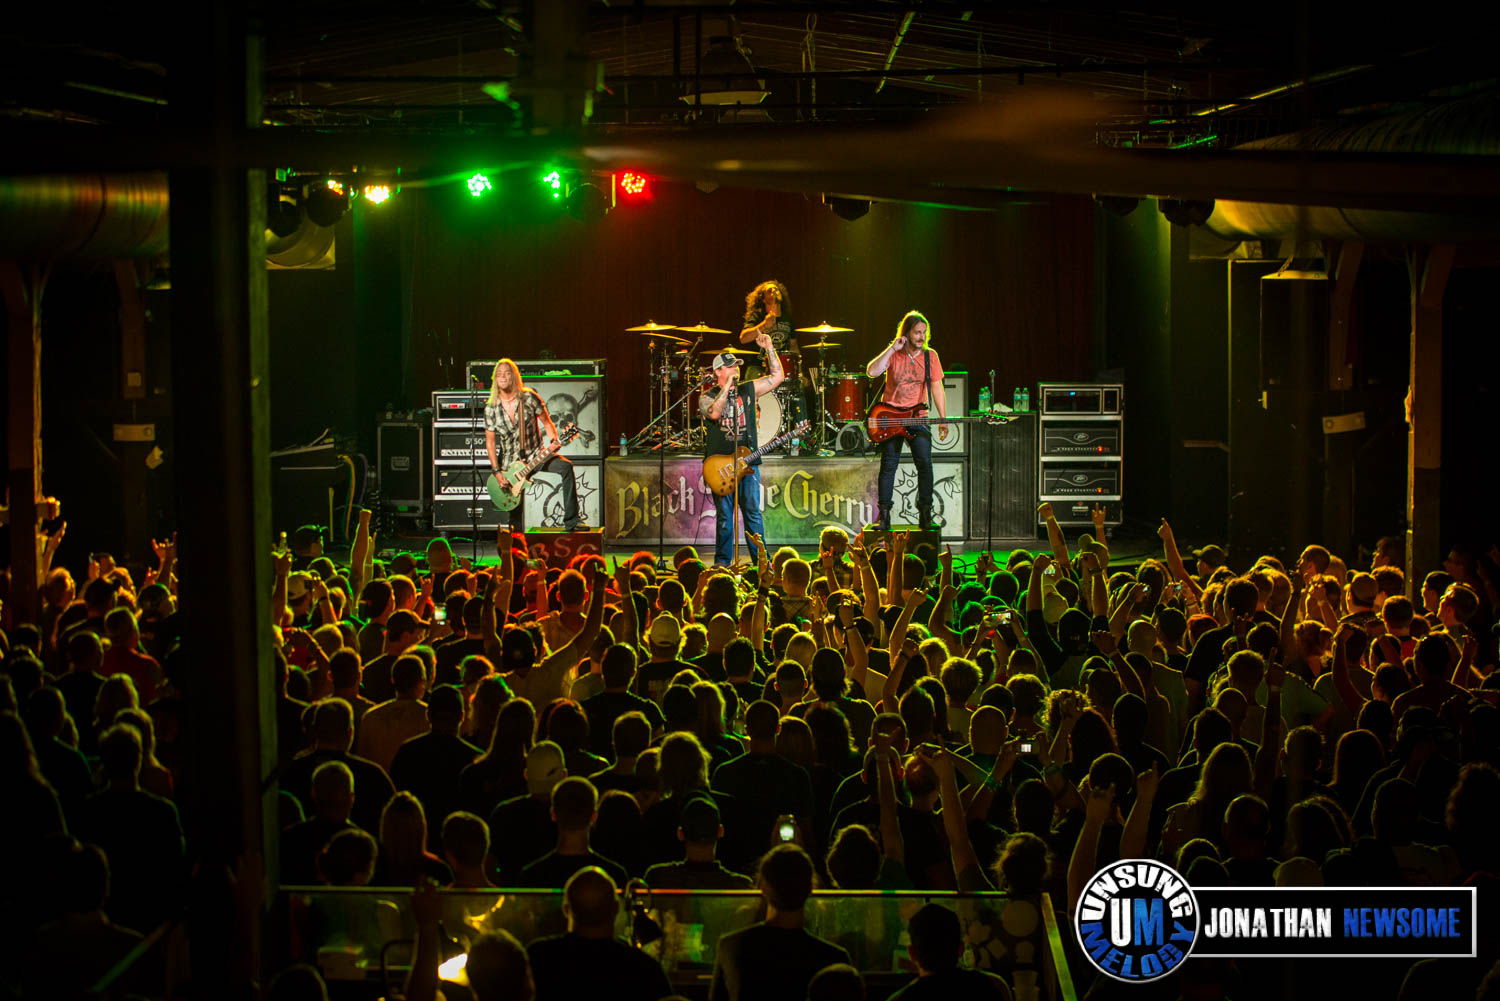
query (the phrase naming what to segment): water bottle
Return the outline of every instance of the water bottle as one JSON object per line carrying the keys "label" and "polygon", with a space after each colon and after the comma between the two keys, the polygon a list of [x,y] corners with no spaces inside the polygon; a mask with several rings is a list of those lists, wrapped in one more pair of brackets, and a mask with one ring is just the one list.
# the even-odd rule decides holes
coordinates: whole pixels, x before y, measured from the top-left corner
{"label": "water bottle", "polygon": [[991,391],[988,386],[980,388],[978,395],[978,410],[981,412],[989,412],[991,409]]}
{"label": "water bottle", "polygon": [[626,435],[622,433],[620,436],[619,443],[618,455],[623,457],[628,455],[628,445]]}
{"label": "water bottle", "polygon": [[1029,387],[1023,387],[1021,390],[1021,410],[1024,412],[1030,412],[1030,400]]}
{"label": "water bottle", "polygon": [[1019,411],[1022,409],[1021,398],[1022,391],[1019,387],[1013,388],[1012,411]]}

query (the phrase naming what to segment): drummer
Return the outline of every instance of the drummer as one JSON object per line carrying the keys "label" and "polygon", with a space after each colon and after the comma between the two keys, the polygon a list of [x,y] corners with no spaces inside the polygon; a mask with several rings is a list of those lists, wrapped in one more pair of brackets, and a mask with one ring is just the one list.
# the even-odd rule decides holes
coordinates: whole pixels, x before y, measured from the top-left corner
{"label": "drummer", "polygon": [[[774,279],[761,282],[746,297],[745,304],[744,327],[739,338],[742,344],[754,343],[761,334],[769,336],[773,351],[789,356],[786,375],[799,377],[799,381],[787,389],[792,399],[791,420],[799,420],[808,415],[803,389],[817,375],[816,371],[809,371],[801,363],[801,353],[789,315],[790,309],[788,291],[782,283]],[[769,367],[763,357],[758,365],[753,363],[746,368],[746,375],[752,378],[768,371]]]}

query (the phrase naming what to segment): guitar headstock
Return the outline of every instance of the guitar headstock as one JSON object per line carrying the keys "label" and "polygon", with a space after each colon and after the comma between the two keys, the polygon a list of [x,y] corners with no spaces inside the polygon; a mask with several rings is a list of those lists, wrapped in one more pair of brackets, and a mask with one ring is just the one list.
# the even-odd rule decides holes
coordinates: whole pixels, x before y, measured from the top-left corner
{"label": "guitar headstock", "polygon": [[558,434],[559,442],[564,445],[577,437],[582,433],[582,429],[574,422],[569,422],[559,429]]}
{"label": "guitar headstock", "polygon": [[795,425],[791,430],[790,434],[799,436],[808,432],[811,427],[810,421],[804,419]]}

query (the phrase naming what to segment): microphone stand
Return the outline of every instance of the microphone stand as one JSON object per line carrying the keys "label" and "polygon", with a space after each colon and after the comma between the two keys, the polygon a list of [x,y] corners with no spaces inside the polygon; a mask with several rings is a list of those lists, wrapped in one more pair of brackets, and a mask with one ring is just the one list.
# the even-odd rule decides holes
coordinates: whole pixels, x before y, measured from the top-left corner
{"label": "microphone stand", "polygon": [[731,568],[738,563],[739,519],[740,510],[739,491],[739,473],[741,462],[738,452],[740,445],[740,420],[745,420],[748,431],[748,417],[743,412],[743,404],[738,391],[738,367],[731,377],[730,387],[735,408],[732,423],[734,430],[734,438],[731,446],[733,458],[732,462],[733,484],[731,497],[733,550]]}
{"label": "microphone stand", "polygon": [[[989,466],[986,487],[987,492],[986,517],[987,552],[993,553],[993,526],[994,482],[996,461],[997,429],[987,424],[985,430],[989,453]],[[993,405],[995,370],[989,370],[991,397],[991,405]]]}

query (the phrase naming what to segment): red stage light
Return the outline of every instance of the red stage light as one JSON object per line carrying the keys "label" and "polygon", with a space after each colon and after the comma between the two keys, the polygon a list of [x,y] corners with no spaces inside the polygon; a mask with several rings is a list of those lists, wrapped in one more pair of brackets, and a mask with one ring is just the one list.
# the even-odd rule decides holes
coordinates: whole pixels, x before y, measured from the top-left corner
{"label": "red stage light", "polygon": [[618,175],[618,188],[624,196],[637,198],[649,196],[649,179],[646,175],[632,171],[625,171]]}

